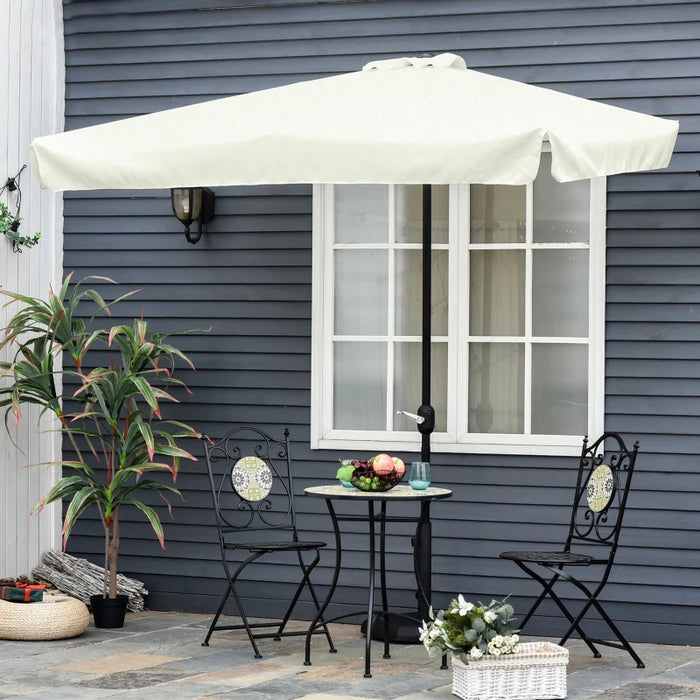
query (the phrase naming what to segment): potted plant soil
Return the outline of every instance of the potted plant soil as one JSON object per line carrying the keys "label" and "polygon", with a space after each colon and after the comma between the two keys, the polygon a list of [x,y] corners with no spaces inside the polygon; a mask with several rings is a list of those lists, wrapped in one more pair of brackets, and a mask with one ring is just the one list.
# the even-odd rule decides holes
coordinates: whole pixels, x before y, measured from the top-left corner
{"label": "potted plant soil", "polygon": [[[161,403],[175,401],[171,388],[185,385],[173,375],[178,358],[192,366],[188,358],[168,341],[168,335],[152,331],[143,317],[128,325],[119,324],[108,327],[98,317],[134,291],[107,303],[97,291],[83,286],[89,279],[102,284],[114,282],[104,277],[91,277],[72,285],[69,274],[57,295],[52,291],[46,300],[6,291],[0,292],[21,307],[7,323],[0,345],[9,351],[11,360],[0,362],[0,407],[5,407],[5,420],[20,421],[22,404],[33,403],[56,415],[59,428],[69,441],[73,454],[60,462],[64,475],[32,510],[39,513],[47,503],[67,499],[63,530],[64,546],[77,520],[89,509],[97,509],[105,540],[105,576],[102,594],[91,599],[96,626],[122,626],[128,596],[117,596],[117,575],[120,538],[120,515],[123,507],[135,507],[147,518],[162,548],[164,544],[163,528],[157,511],[142,499],[147,492],[159,492],[170,511],[169,494],[181,495],[174,485],[181,459],[196,459],[177,443],[182,438],[201,437],[190,425],[161,418]],[[167,481],[150,478],[152,472],[166,472]],[[94,314],[85,319],[85,304],[94,306]],[[102,608],[108,608],[107,617],[102,618]]]}

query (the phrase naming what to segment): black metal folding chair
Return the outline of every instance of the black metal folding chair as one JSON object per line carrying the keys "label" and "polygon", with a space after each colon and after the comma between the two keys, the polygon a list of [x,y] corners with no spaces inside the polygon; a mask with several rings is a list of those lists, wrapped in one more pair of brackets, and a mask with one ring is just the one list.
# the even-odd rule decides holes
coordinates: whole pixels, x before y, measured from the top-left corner
{"label": "black metal folding chair", "polygon": [[[629,451],[619,433],[605,433],[589,447],[587,437],[583,442],[568,535],[561,551],[507,551],[500,554],[501,558],[514,561],[522,570],[541,584],[543,591],[520,624],[522,630],[545,598],[550,597],[569,622],[569,627],[559,643],[563,645],[575,630],[597,658],[601,656],[595,644],[623,649],[631,655],[640,669],[644,664],[602,606],[598,597],[608,581],[617,549],[625,509],[639,445],[637,441]],[[581,621],[591,608],[595,609],[608,626],[618,642],[591,638],[582,630]],[[566,581],[580,590],[585,596],[580,610],[575,616],[555,592],[553,587],[560,581]],[[596,583],[584,583],[564,567],[585,567],[586,572],[601,572],[595,579]]]}
{"label": "black metal folding chair", "polygon": [[[222,559],[227,581],[227,587],[202,645],[207,647],[213,631],[246,629],[256,658],[261,658],[256,639],[306,635],[307,631],[284,631],[304,588],[308,588],[315,608],[319,611],[319,601],[310,579],[310,574],[319,562],[321,549],[326,542],[300,540],[296,524],[293,481],[289,445],[289,431],[285,430],[283,439],[276,439],[257,427],[245,425],[235,427],[216,443],[205,442],[206,458],[216,517]],[[250,623],[236,585],[247,566],[266,556],[295,553],[303,575],[281,620]],[[231,594],[243,623],[230,625],[216,625]],[[326,634],[331,652],[335,651],[328,627],[324,623],[314,634]],[[303,555],[306,551],[314,553],[313,559],[306,564]]]}

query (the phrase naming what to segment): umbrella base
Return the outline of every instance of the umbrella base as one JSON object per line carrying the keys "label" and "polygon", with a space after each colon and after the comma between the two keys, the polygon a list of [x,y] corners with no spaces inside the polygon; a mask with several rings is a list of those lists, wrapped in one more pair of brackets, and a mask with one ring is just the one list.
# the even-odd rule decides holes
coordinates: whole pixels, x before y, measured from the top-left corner
{"label": "umbrella base", "polygon": [[[389,641],[393,643],[412,644],[420,644],[418,628],[420,626],[422,618],[418,612],[401,613],[401,614],[389,611],[387,614],[388,627],[388,635]],[[378,641],[384,641],[384,621],[382,613],[375,615],[371,630],[371,638]],[[364,621],[361,626],[361,633],[366,634],[366,624]]]}

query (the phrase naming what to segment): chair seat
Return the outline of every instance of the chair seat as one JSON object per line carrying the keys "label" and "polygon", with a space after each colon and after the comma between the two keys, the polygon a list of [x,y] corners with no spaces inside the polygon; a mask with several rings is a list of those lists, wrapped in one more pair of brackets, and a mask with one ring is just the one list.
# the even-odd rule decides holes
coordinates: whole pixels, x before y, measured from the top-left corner
{"label": "chair seat", "polygon": [[530,563],[565,565],[581,565],[585,566],[592,563],[593,557],[586,555],[576,554],[568,552],[544,551],[509,551],[500,553],[499,558]]}
{"label": "chair seat", "polygon": [[317,549],[325,547],[327,543],[320,541],[289,541],[255,542],[245,542],[229,543],[225,544],[225,549],[236,550],[243,550],[252,552],[265,551],[305,551]]}

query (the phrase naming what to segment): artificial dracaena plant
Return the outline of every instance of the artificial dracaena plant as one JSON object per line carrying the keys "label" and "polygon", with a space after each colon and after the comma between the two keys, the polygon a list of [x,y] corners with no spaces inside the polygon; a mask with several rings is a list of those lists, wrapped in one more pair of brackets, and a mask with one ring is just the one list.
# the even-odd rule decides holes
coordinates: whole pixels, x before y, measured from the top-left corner
{"label": "artificial dracaena plant", "polygon": [[[83,287],[86,282],[113,283],[107,278],[93,276],[72,285],[69,274],[57,295],[51,291],[47,300],[4,291],[10,303],[19,303],[22,307],[8,322],[0,347],[14,350],[11,360],[0,362],[0,376],[10,381],[0,387],[0,407],[5,407],[5,423],[12,417],[19,424],[22,403],[35,404],[57,416],[61,430],[69,439],[76,459],[60,461],[64,475],[33,509],[38,513],[49,503],[68,498],[63,527],[64,546],[78,518],[91,506],[97,506],[105,533],[105,595],[115,598],[119,544],[119,519],[122,506],[133,505],[147,517],[160,543],[164,547],[163,527],[155,509],[140,499],[144,491],[158,491],[170,511],[167,493],[180,494],[174,485],[181,459],[196,459],[176,443],[180,438],[201,436],[188,424],[161,418],[161,402],[177,401],[170,388],[185,385],[173,376],[178,358],[193,366],[185,354],[168,342],[168,336],[149,329],[146,320],[136,318],[131,325],[95,328],[97,316],[102,312],[110,316],[110,307],[134,293],[133,291],[107,303],[97,291]],[[90,366],[85,357],[91,352],[110,359],[106,366]],[[78,314],[82,302],[93,303],[96,312],[87,318]],[[150,478],[151,472],[168,472],[173,484]],[[72,387],[68,395],[59,395],[58,386]],[[60,354],[67,366],[61,370]]]}

